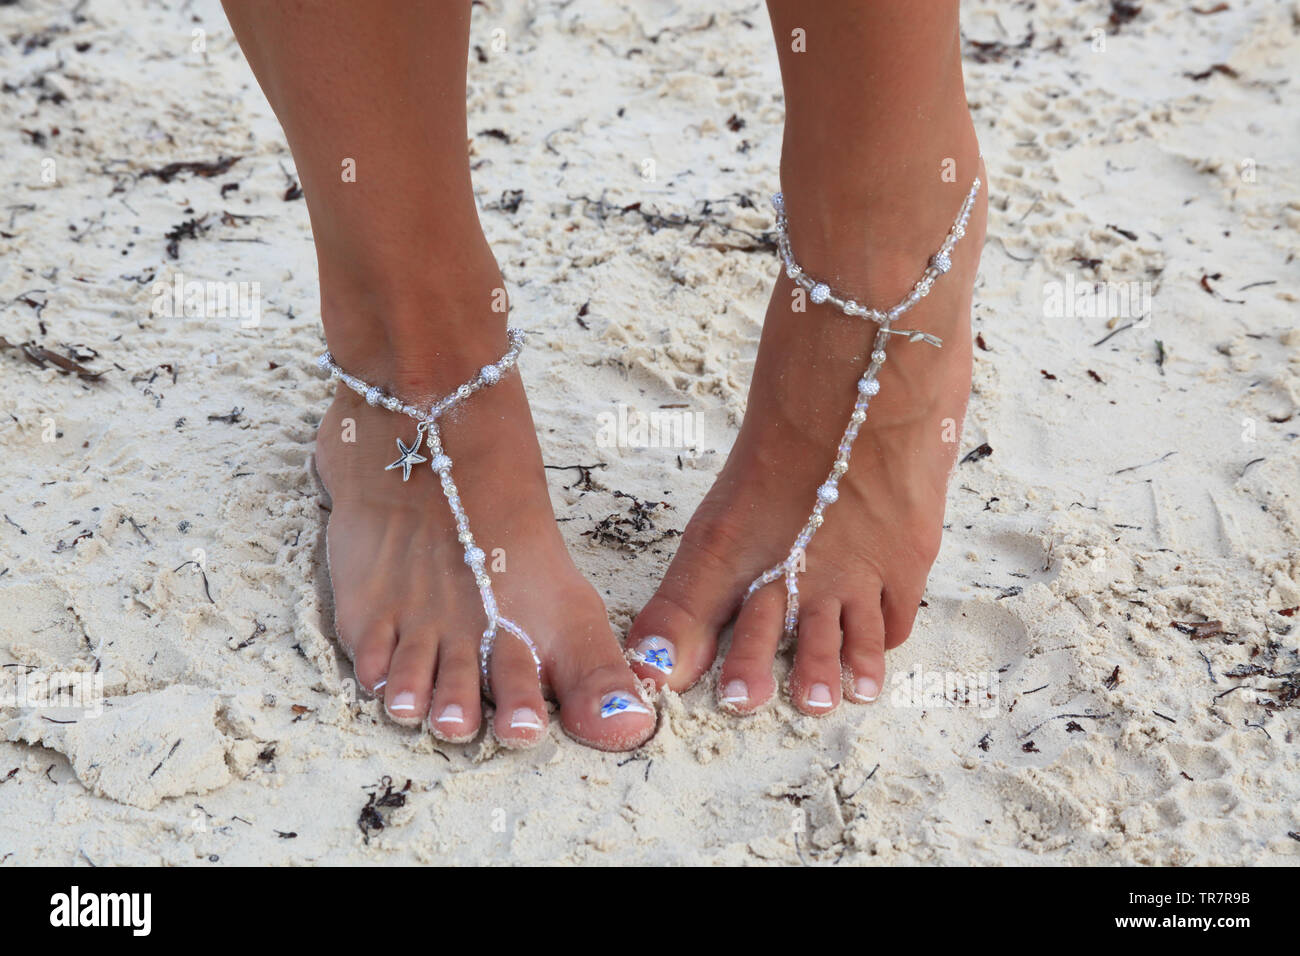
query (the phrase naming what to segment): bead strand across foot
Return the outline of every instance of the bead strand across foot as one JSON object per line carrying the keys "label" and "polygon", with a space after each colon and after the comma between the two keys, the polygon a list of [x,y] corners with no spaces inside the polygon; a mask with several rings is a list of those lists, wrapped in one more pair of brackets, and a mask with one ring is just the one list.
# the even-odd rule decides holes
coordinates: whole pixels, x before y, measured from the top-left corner
{"label": "bead strand across foot", "polygon": [[[353,659],[361,686],[383,698],[386,711],[397,724],[422,727],[442,739],[458,743],[474,738],[481,724],[481,695],[495,701],[494,735],[508,747],[529,746],[545,736],[549,719],[544,693],[558,697],[562,728],[577,740],[602,749],[628,749],[653,733],[655,719],[621,653],[598,596],[573,566],[555,525],[531,419],[515,367],[524,335],[509,329],[506,354],[436,401],[403,397],[434,391],[408,382],[403,388],[375,385],[344,370],[328,352],[318,362],[342,387],[319,429],[316,462],[330,501],[327,550],[339,638]],[[400,435],[401,415],[414,420],[414,438]]]}

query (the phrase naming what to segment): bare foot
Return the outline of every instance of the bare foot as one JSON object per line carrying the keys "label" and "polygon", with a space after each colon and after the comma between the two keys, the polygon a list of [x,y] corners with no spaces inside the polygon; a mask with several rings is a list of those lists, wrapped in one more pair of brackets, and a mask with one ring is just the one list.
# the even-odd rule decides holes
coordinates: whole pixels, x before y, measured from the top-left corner
{"label": "bare foot", "polygon": [[[794,284],[782,272],[769,306],[742,428],[725,466],[693,517],[660,587],[633,624],[627,644],[641,657],[637,673],[680,692],[698,681],[715,659],[719,633],[734,617],[734,635],[718,681],[719,703],[741,714],[754,711],[771,699],[776,689],[772,666],[784,629],[785,589],[779,580],[744,598],[754,577],[786,558],[831,468],[878,326],[819,304],[795,311]],[[947,485],[971,383],[970,305],[986,221],[986,191],[982,189],[964,236],[952,253],[952,268],[899,324],[941,336],[942,350],[895,337],[838,495],[806,553],[806,571],[799,578],[801,608],[789,694],[794,707],[809,715],[827,715],[847,696],[862,703],[876,699],[884,683],[886,649],[902,644],[909,634],[940,541]],[[951,226],[979,166],[973,132],[967,132],[956,183],[916,174],[887,191],[889,210],[865,207],[822,215],[826,184],[785,168],[783,178],[794,252],[805,269],[870,306],[889,308],[906,294]]]}
{"label": "bare foot", "polygon": [[[317,433],[316,466],[332,502],[326,540],[339,639],[352,657],[360,685],[382,697],[389,716],[401,725],[424,725],[440,739],[461,743],[475,736],[482,720],[478,651],[486,620],[474,576],[466,563],[456,524],[430,463],[415,464],[404,484],[401,469],[384,470],[399,457],[398,438],[411,445],[417,423],[403,415],[369,405],[342,384]],[[545,683],[558,699],[561,725],[575,740],[603,750],[629,749],[646,740],[654,730],[655,716],[641,698],[598,595],[573,564],[555,524],[530,411],[517,370],[493,387],[477,392],[442,421],[442,440],[476,545],[482,549],[502,614],[519,624],[537,644]],[[442,310],[437,333],[441,351],[425,364],[409,360],[429,348],[419,340],[387,351],[404,359],[358,358],[365,368],[349,368],[347,355],[334,356],[342,367],[406,400],[419,403],[442,396],[506,351],[506,335],[499,315],[459,325]],[[492,729],[507,746],[530,746],[547,734],[548,714],[534,661],[523,642],[501,630],[492,659],[491,684],[496,710]]]}

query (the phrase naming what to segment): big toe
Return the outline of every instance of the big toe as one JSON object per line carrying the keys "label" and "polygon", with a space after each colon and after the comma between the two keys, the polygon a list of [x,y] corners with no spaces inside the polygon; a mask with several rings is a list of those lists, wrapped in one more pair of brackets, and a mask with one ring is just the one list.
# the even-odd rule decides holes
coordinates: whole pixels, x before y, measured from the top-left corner
{"label": "big toe", "polygon": [[560,719],[566,733],[579,742],[601,750],[630,750],[645,742],[655,732],[656,712],[645,698],[637,677],[629,666],[607,621],[602,606],[599,610],[571,623],[564,638],[565,654],[548,664],[548,673],[560,705]]}
{"label": "big toe", "polygon": [[656,592],[635,620],[629,632],[627,644],[633,668],[638,677],[652,681],[655,686],[681,692],[695,684],[711,665],[716,655],[719,634],[737,607],[737,584],[735,568],[708,550],[696,547],[689,532]]}
{"label": "big toe", "polygon": [[618,751],[634,749],[651,737],[657,724],[654,708],[645,699],[633,673],[617,650],[615,642],[605,662],[591,666],[572,686],[556,687],[561,706],[560,713],[562,725],[567,733],[579,742],[601,750]]}

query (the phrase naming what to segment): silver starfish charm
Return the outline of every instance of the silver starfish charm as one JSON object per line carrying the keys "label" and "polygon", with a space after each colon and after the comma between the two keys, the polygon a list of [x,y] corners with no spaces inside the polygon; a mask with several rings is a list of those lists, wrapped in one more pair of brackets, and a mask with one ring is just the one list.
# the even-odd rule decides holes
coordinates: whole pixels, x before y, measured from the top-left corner
{"label": "silver starfish charm", "polygon": [[410,447],[406,446],[400,438],[396,439],[397,444],[401,453],[400,458],[387,466],[384,470],[391,470],[399,467],[403,468],[403,482],[408,481],[412,466],[428,461],[425,457],[417,453],[421,443],[422,435],[418,435],[416,440]]}

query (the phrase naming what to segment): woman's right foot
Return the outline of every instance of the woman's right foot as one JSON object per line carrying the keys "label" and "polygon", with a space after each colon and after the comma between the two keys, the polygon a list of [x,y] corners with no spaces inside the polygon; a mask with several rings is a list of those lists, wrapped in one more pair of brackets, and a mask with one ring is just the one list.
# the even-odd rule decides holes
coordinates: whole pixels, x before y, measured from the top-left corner
{"label": "woman's right foot", "polygon": [[[474,738],[481,725],[479,646],[486,622],[484,609],[438,477],[427,462],[415,465],[404,484],[401,469],[384,470],[399,454],[397,438],[411,445],[417,423],[404,415],[372,406],[341,384],[317,432],[316,466],[332,503],[327,532],[327,550],[338,637],[353,659],[359,685],[381,697],[388,714],[401,725],[424,725],[439,738],[456,743]],[[475,393],[441,422],[443,443],[476,545],[482,549],[502,614],[519,624],[535,642],[542,664],[541,677],[557,697],[563,730],[580,742],[605,750],[633,749],[653,733],[656,715],[642,700],[598,594],[575,568],[558,530],[550,504],[539,447],[520,376],[512,371],[498,384]],[[405,344],[386,340],[376,324],[374,345],[334,354],[342,368],[417,405],[441,397],[503,354],[507,345],[503,315],[463,304],[425,302],[429,315],[438,314],[438,324]],[[491,688],[495,700],[494,733],[507,746],[529,746],[546,735],[548,716],[534,661],[523,643],[503,629],[498,632],[491,667]],[[486,306],[501,281],[487,278],[480,301]]]}

